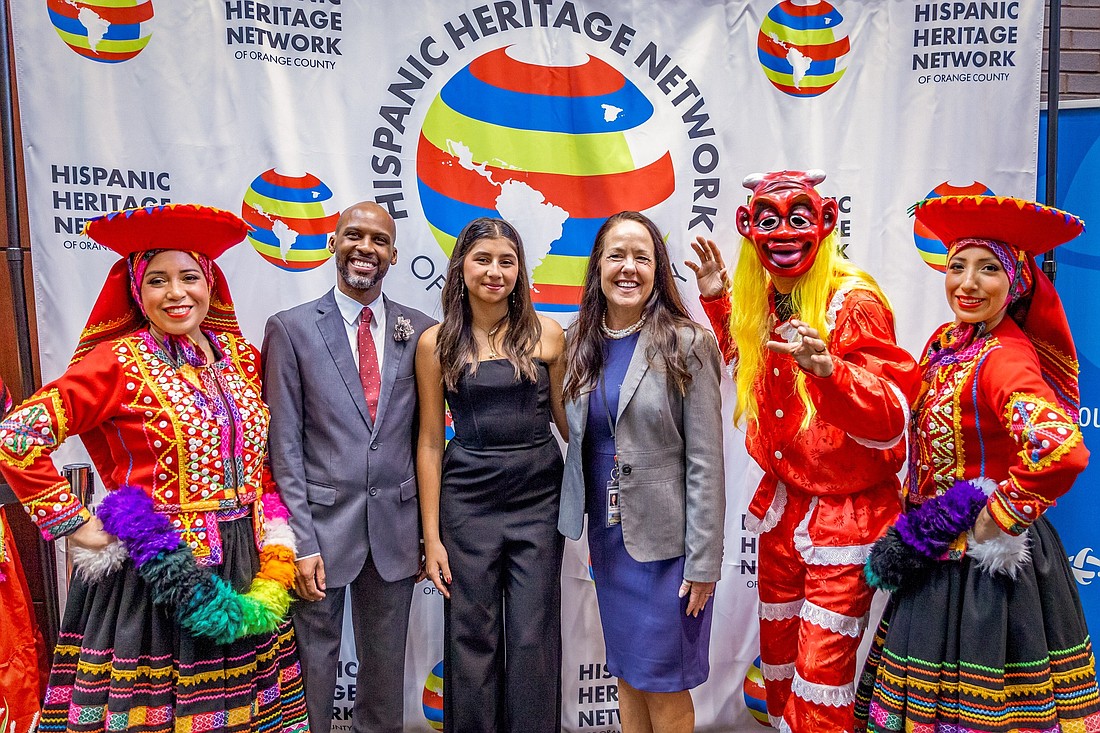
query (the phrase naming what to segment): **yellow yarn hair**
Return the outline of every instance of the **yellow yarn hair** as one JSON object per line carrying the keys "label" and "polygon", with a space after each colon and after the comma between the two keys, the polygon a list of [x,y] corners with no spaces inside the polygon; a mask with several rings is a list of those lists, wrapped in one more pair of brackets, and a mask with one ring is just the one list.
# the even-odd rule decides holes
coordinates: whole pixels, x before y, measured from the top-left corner
{"label": "yellow yarn hair", "polygon": [[[743,237],[731,289],[734,306],[731,310],[730,332],[737,349],[736,391],[738,396],[733,418],[737,424],[758,419],[758,407],[753,388],[763,369],[767,339],[779,337],[769,333],[770,310],[768,300],[769,273],[762,266],[754,245]],[[869,290],[888,304],[886,297],[871,276],[842,257],[838,245],[838,237],[835,231],[822,242],[815,260],[809,271],[798,280],[792,292],[792,306],[797,318],[818,331],[828,345],[827,311],[834,294],[842,288]],[[796,378],[796,390],[805,409],[800,428],[806,429],[817,412],[806,390],[806,374],[799,369]]]}

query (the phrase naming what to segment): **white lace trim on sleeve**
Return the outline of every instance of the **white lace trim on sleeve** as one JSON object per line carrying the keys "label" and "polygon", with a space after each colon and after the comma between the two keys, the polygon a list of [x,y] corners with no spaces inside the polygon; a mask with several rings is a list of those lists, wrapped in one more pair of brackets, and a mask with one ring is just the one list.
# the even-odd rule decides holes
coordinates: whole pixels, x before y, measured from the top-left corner
{"label": "white lace trim on sleeve", "polygon": [[906,434],[906,426],[908,426],[910,417],[910,411],[909,406],[904,395],[898,387],[891,382],[887,381],[887,385],[897,398],[902,407],[903,413],[902,431],[895,437],[887,441],[875,441],[859,437],[850,433],[847,434],[857,443],[866,447],[874,449],[889,449],[895,447],[898,443],[902,441]]}
{"label": "white lace trim on sleeve", "polygon": [[787,494],[786,487],[782,482],[778,482],[772,502],[763,518],[758,518],[751,514],[746,514],[745,525],[746,530],[755,534],[762,534],[771,530],[776,526],[782,517],[787,504]]}

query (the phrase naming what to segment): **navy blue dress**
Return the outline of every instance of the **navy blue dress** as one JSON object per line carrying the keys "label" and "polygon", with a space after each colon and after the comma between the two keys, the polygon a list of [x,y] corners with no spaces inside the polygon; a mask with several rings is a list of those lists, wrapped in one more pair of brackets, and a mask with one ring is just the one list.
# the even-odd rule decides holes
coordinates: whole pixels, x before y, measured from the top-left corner
{"label": "navy blue dress", "polygon": [[636,562],[626,550],[620,524],[607,526],[607,484],[614,464],[615,446],[608,418],[617,414],[620,389],[639,338],[637,333],[623,339],[605,341],[604,383],[607,401],[599,384],[590,394],[583,449],[589,548],[606,648],[606,662],[610,673],[627,681],[634,688],[649,692],[676,692],[696,687],[708,678],[712,602],[696,617],[686,616],[688,598],[677,597],[685,567],[685,557],[649,562]]}

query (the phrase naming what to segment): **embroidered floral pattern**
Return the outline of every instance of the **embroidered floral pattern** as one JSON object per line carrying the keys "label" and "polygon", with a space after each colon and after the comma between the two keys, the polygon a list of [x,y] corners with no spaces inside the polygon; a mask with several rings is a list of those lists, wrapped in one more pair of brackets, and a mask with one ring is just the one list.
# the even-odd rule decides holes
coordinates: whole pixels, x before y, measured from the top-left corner
{"label": "embroidered floral pattern", "polygon": [[55,448],[64,437],[67,421],[60,395],[56,390],[51,389],[26,403],[0,423],[0,451],[7,462],[19,468],[24,468],[40,456],[43,451]]}
{"label": "embroidered floral pattern", "polygon": [[1081,441],[1081,435],[1076,423],[1054,404],[1034,395],[1014,393],[1005,409],[1006,425],[1021,447],[1020,455],[1028,469],[1034,471],[1041,470],[1057,460]]}

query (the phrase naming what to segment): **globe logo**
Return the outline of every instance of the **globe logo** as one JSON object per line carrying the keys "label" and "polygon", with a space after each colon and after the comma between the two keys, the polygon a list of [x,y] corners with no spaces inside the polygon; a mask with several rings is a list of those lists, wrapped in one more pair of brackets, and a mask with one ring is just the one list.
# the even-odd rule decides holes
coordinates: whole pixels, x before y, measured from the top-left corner
{"label": "globe logo", "polygon": [[743,695],[746,708],[755,721],[765,726],[770,726],[766,703],[765,682],[761,668],[761,659],[758,655],[747,671],[743,685]]}
{"label": "globe logo", "polygon": [[484,53],[450,78],[429,106],[420,135],[417,156],[418,189],[424,214],[440,247],[449,256],[462,226],[480,216],[502,217],[514,224],[523,239],[536,310],[548,313],[568,313],[577,311],[586,263],[598,228],[608,216],[623,210],[646,210],[668,199],[676,186],[671,153],[647,128],[655,109],[641,91],[614,68],[592,55],[576,66],[550,66],[522,61],[515,45]]}
{"label": "globe logo", "polygon": [[332,206],[332,190],[313,174],[284,175],[271,168],[253,180],[245,194],[242,206],[242,218],[254,228],[247,239],[256,251],[268,262],[284,270],[294,272],[312,269],[326,262],[331,255],[327,247],[328,235],[335,231],[339,216]]}
{"label": "globe logo", "polygon": [[151,36],[149,24],[154,14],[151,0],[47,0],[47,8],[51,22],[61,38],[74,52],[92,60],[105,63],[117,63],[129,60],[142,51],[148,43]]}
{"label": "globe logo", "polygon": [[1100,560],[1093,552],[1092,548],[1083,548],[1074,555],[1068,556],[1070,567],[1076,581],[1081,585],[1087,586],[1091,584],[1100,570]]}
{"label": "globe logo", "polygon": [[438,731],[443,731],[443,682],[444,673],[443,662],[439,661],[433,668],[426,680],[422,698],[422,707],[425,718],[432,729]]}
{"label": "globe logo", "polygon": [[836,8],[824,0],[785,0],[771,8],[760,28],[757,44],[759,61],[766,76],[776,89],[794,97],[815,97],[831,89],[843,76],[850,47],[848,36],[840,31],[844,19]]}
{"label": "globe logo", "polygon": [[[919,253],[925,263],[940,272],[946,272],[947,247],[928,228],[918,221],[914,221],[914,240]],[[935,198],[954,195],[994,195],[993,191],[988,188],[984,183],[976,182],[963,186],[952,185],[948,182],[943,182],[930,191],[924,198]]]}

